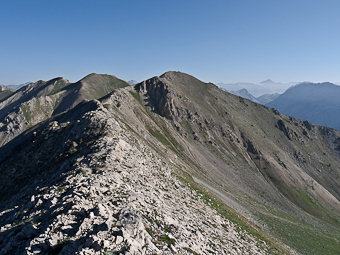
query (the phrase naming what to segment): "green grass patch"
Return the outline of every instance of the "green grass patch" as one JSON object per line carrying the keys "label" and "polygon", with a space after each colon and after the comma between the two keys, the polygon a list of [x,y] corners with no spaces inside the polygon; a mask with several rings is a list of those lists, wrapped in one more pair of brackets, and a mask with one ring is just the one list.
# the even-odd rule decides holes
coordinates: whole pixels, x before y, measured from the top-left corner
{"label": "green grass patch", "polygon": [[189,133],[190,134],[194,133],[193,132],[193,130],[189,122],[185,120],[182,121],[178,123],[183,127],[183,129]]}
{"label": "green grass patch", "polygon": [[180,153],[184,150],[183,148],[171,134],[172,133],[168,130],[166,120],[158,115],[154,113],[149,109],[146,108],[146,113],[154,122],[159,128],[162,132],[147,127],[150,133],[154,136],[165,145],[169,147],[172,150],[179,156],[181,157],[182,153]]}
{"label": "green grass patch", "polygon": [[154,234],[151,228],[147,228],[146,226],[146,230],[150,236],[154,236],[152,235]]}
{"label": "green grass patch", "polygon": [[290,120],[286,118],[283,117],[282,120],[288,123],[290,123]]}
{"label": "green grass patch", "polygon": [[169,148],[175,152],[179,152],[176,149],[164,135],[160,132],[156,130],[150,129],[149,127],[148,131],[158,140],[164,145]]}
{"label": "green grass patch", "polygon": [[66,189],[66,186],[60,186],[55,189],[57,190],[55,191],[60,192]]}
{"label": "green grass patch", "polygon": [[314,208],[318,208],[318,210],[320,206],[315,202],[304,192],[300,190],[296,190],[295,193],[297,195],[298,199],[302,201],[307,205]]}
{"label": "green grass patch", "polygon": [[320,229],[306,224],[300,223],[297,219],[293,222],[286,219],[283,219],[274,215],[263,214],[259,216],[266,224],[270,226],[270,231],[284,242],[292,247],[302,254],[312,254],[335,255],[340,254],[339,233],[338,232],[338,236],[332,235],[330,231],[325,232]]}
{"label": "green grass patch", "polygon": [[20,108],[23,113],[23,114],[25,118],[28,123],[31,123],[32,117],[28,107],[24,105],[21,105]]}
{"label": "green grass patch", "polygon": [[[247,201],[261,210],[256,214],[258,218],[268,226],[270,231],[274,236],[302,254],[324,254],[331,255],[340,254],[340,233],[336,225],[326,223],[319,226],[314,226],[287,213],[264,204],[250,198]],[[308,202],[310,199],[306,193],[302,195]]]}
{"label": "green grass patch", "polygon": [[184,247],[183,249],[192,254],[197,255],[198,255],[196,252],[189,248],[188,247]]}
{"label": "green grass patch", "polygon": [[315,201],[305,192],[304,191],[295,189],[293,192],[294,195],[298,205],[303,209],[309,213],[319,218],[320,219],[325,221],[331,224],[335,224],[339,226],[340,228],[340,223],[338,219],[329,211],[320,205],[320,204]]}
{"label": "green grass patch", "polygon": [[170,245],[174,245],[176,241],[175,239],[171,238],[167,235],[161,235],[159,239],[159,241],[163,242],[169,245],[170,247]]}
{"label": "green grass patch", "polygon": [[263,244],[264,241],[268,247],[268,252],[271,254],[289,254],[289,252],[281,246],[278,242],[268,235],[257,226],[252,223],[232,209],[216,198],[206,190],[195,183],[191,176],[185,173],[181,176],[177,176],[181,181],[192,189],[197,192],[206,204],[216,211],[221,215],[235,224],[237,228],[236,231],[244,231],[256,238],[258,240],[257,244],[259,248],[267,248]]}
{"label": "green grass patch", "polygon": [[70,84],[68,83],[63,80],[58,80],[60,81],[57,81],[55,85],[54,84],[52,91],[47,95],[49,96],[53,95],[59,92],[65,87]]}
{"label": "green grass patch", "polygon": [[164,229],[165,232],[171,233],[171,227],[169,226],[165,226]]}
{"label": "green grass patch", "polygon": [[3,101],[4,100],[13,94],[14,92],[10,90],[4,90],[6,91],[1,91],[0,94],[0,101]]}
{"label": "green grass patch", "polygon": [[72,154],[70,155],[77,153],[78,151],[76,147],[72,146],[71,148],[70,146],[69,153],[70,154]]}
{"label": "green grass patch", "polygon": [[138,92],[134,91],[129,91],[130,94],[142,105],[143,105],[142,102],[141,98]]}

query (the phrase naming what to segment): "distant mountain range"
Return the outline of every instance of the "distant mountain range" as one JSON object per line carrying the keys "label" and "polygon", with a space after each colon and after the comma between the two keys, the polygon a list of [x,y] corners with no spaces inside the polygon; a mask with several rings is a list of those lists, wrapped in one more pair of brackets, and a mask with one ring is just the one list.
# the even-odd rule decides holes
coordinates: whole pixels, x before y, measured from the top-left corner
{"label": "distant mountain range", "polygon": [[284,93],[272,101],[267,104],[267,106],[275,108],[285,114],[293,116],[319,125],[331,127],[340,130],[340,86],[328,82],[324,83],[302,83],[290,88]]}
{"label": "distant mountain range", "polygon": [[248,99],[254,102],[255,102],[259,103],[258,102],[257,98],[255,97],[250,93],[249,93],[247,89],[244,88],[236,91],[228,91],[231,93],[238,96]]}
{"label": "distant mountain range", "polygon": [[243,89],[245,89],[256,98],[265,94],[273,94],[277,93],[281,94],[282,93],[290,87],[297,84],[296,82],[284,83],[276,82],[269,79],[266,80],[258,83],[249,83],[243,82],[227,84],[223,83],[218,83],[217,85],[221,88],[225,90],[230,92],[233,91],[237,91]]}
{"label": "distant mountain range", "polygon": [[127,82],[131,85],[134,85],[138,83],[136,80],[130,80]]}
{"label": "distant mountain range", "polygon": [[270,102],[276,98],[280,95],[279,93],[269,94],[265,94],[261,96],[257,97],[255,97],[250,93],[249,93],[247,89],[244,88],[237,91],[228,91],[231,93],[238,96],[245,98],[254,102],[259,103],[264,105]]}
{"label": "distant mountain range", "polygon": [[14,93],[14,90],[7,88],[6,86],[0,85],[0,101],[1,101],[9,96],[13,93]]}
{"label": "distant mountain range", "polygon": [[16,85],[5,85],[6,87],[14,90],[17,90],[33,82],[27,82],[25,83],[20,84]]}
{"label": "distant mountain range", "polygon": [[[245,88],[238,90],[229,92],[233,94],[247,99],[276,109],[285,114],[309,121],[315,124],[334,128],[340,130],[340,105],[340,86],[329,82],[323,83],[314,83],[304,82],[291,87],[282,94],[276,93],[270,94],[266,94],[256,97]],[[262,82],[262,84],[272,84],[272,80]],[[242,84],[247,85],[252,86],[249,84]]]}

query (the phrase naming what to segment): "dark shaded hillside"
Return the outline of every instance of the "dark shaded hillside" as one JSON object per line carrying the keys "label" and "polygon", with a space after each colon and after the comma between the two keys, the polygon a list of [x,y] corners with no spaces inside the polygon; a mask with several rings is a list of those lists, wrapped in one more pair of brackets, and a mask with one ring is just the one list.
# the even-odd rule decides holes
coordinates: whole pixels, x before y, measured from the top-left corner
{"label": "dark shaded hillside", "polygon": [[320,83],[316,84],[310,83],[302,83],[291,88],[274,100],[266,105],[277,109],[281,112],[305,120],[307,120],[315,124],[331,127],[340,130],[340,87],[331,83]]}
{"label": "dark shaded hillside", "polygon": [[257,98],[256,98],[258,102],[265,105],[274,100],[275,99],[281,95],[277,93],[273,93],[275,94],[265,94]]}

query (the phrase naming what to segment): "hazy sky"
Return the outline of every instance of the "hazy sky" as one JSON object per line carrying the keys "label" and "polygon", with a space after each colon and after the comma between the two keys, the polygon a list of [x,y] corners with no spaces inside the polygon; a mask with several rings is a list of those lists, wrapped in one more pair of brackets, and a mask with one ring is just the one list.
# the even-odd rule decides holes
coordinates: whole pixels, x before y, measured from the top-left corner
{"label": "hazy sky", "polygon": [[220,82],[251,81],[259,81],[269,78],[278,81],[340,81],[340,0],[318,0],[192,0],[119,0],[115,1],[93,0],[57,0],[53,1],[41,0],[12,1],[1,1],[0,10],[0,84],[14,84],[41,79],[45,80],[58,76],[62,76],[74,81],[92,72],[113,74],[125,80],[142,80],[169,70],[177,70],[189,73],[205,81]]}

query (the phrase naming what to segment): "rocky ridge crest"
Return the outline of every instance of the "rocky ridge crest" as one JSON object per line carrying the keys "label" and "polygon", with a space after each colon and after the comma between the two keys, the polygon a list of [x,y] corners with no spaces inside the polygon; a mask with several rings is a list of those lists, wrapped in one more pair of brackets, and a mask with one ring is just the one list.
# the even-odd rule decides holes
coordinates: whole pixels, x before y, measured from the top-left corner
{"label": "rocky ridge crest", "polygon": [[[8,254],[12,252],[19,254],[55,253],[66,254],[94,254],[114,252],[128,254],[151,254],[155,253],[168,254],[180,253],[185,254],[215,252],[219,254],[266,254],[269,250],[266,244],[238,228],[235,224],[220,216],[202,200],[201,196],[178,179],[175,165],[161,157],[137,136],[114,118],[106,99],[106,106],[97,101],[97,109],[85,113],[82,118],[73,123],[53,121],[35,135],[35,141],[41,140],[45,143],[58,139],[66,132],[82,129],[87,130],[84,134],[100,131],[100,136],[93,141],[81,142],[82,135],[75,141],[67,141],[71,146],[65,154],[69,153],[63,161],[59,169],[46,179],[42,179],[36,187],[28,185],[25,190],[12,198],[6,206],[1,208],[1,222],[0,244],[2,248],[0,254]],[[89,150],[88,154],[81,153],[82,150]],[[51,181],[51,177],[59,182]]]}

